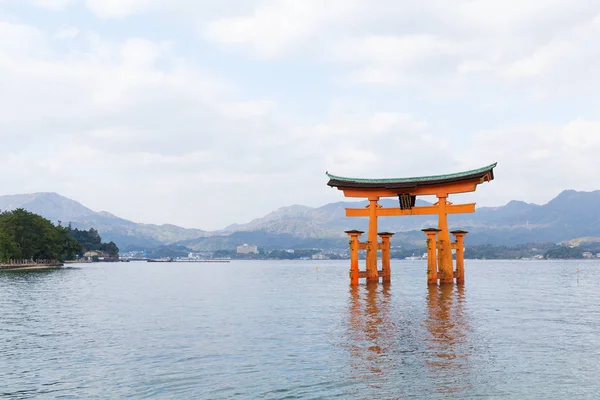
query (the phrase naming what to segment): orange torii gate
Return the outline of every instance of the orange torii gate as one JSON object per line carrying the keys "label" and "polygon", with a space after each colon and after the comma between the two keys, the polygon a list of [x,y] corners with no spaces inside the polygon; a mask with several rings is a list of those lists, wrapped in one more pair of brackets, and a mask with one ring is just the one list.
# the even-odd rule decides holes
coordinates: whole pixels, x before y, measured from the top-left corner
{"label": "orange torii gate", "polygon": [[[360,243],[359,238],[364,232],[354,230],[346,232],[350,238],[351,261],[350,278],[352,285],[357,285],[360,278],[366,278],[368,282],[378,282],[380,276],[383,282],[389,282],[391,277],[390,262],[390,239],[394,233],[386,232],[377,233],[379,216],[438,215],[438,228],[423,229],[427,236],[428,262],[427,278],[429,284],[446,283],[464,282],[464,265],[463,242],[466,231],[448,231],[447,214],[475,213],[475,203],[465,204],[453,204],[447,200],[450,194],[473,192],[479,184],[493,180],[493,171],[497,163],[482,168],[453,174],[421,177],[393,179],[367,179],[342,177],[326,173],[329,178],[328,185],[342,190],[347,197],[368,199],[369,204],[365,209],[346,208],[346,217],[369,217],[368,241]],[[431,206],[415,206],[416,196],[435,195],[439,200]],[[399,197],[399,208],[384,208],[377,203],[381,197]],[[366,271],[359,271],[358,250],[367,250]],[[377,250],[382,250],[382,269],[378,271],[377,260]],[[452,249],[456,249],[456,272],[453,268]],[[450,232],[456,239],[455,243],[450,241]],[[378,235],[383,240],[378,243]]]}

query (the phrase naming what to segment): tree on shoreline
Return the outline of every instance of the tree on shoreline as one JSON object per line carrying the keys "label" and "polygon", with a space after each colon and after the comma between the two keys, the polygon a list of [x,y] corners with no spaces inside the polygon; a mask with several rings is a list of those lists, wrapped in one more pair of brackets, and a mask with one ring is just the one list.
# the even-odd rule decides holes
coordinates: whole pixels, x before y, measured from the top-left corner
{"label": "tree on shoreline", "polygon": [[550,250],[545,253],[545,258],[550,259],[577,259],[582,258],[583,249],[578,247],[561,246]]}
{"label": "tree on shoreline", "polygon": [[73,229],[70,224],[66,229],[66,231],[70,237],[77,241],[81,246],[81,252],[94,251],[101,251],[107,254],[112,258],[117,258],[119,254],[119,249],[114,242],[103,243],[101,237],[96,229],[92,228],[86,231],[75,228]]}
{"label": "tree on shoreline", "polygon": [[0,214],[0,260],[17,259],[50,259],[63,261],[72,258],[81,250],[81,246],[76,240],[69,236],[67,229],[61,226],[55,226],[48,220],[38,215],[22,209],[18,209],[11,211],[7,211]]}

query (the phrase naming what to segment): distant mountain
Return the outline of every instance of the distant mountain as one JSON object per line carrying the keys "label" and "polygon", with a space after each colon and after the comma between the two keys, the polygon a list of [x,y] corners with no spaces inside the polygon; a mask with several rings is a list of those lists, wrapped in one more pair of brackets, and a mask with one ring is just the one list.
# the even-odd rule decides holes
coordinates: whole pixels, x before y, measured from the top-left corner
{"label": "distant mountain", "polygon": [[[220,231],[208,232],[196,229],[187,229],[172,225],[140,224],[120,218],[106,212],[95,212],[77,202],[54,193],[36,193],[23,195],[0,196],[0,209],[7,210],[21,207],[41,215],[55,222],[70,223],[75,227],[86,229],[93,227],[99,230],[104,240],[114,241],[123,249],[130,247],[140,249],[169,244],[183,245],[198,251],[229,249],[244,243],[253,244],[266,249],[318,247],[322,248],[343,247],[347,245],[346,229],[368,230],[368,218],[346,218],[344,209],[366,207],[367,202],[337,202],[314,208],[297,205],[281,208],[246,224],[234,224]],[[482,207],[472,214],[449,215],[450,228],[468,230],[466,244],[483,244],[510,245],[533,242],[561,242],[575,238],[600,237],[600,191],[582,192],[566,190],[545,205],[539,205],[516,201],[512,201],[501,207]],[[407,246],[422,246],[425,238],[420,229],[437,225],[437,216],[413,216],[409,217],[387,217],[379,219],[379,230],[397,232],[392,244]],[[396,199],[385,199],[380,202],[385,207],[399,207]],[[418,206],[431,204],[418,200]]]}
{"label": "distant mountain", "polygon": [[122,250],[129,247],[142,248],[147,248],[196,238],[207,235],[207,232],[197,229],[187,229],[172,225],[158,225],[137,223],[117,217],[107,212],[96,212],[75,201],[55,193],[34,193],[26,194],[0,196],[0,210],[12,210],[18,208],[23,208],[31,212],[41,215],[55,223],[61,222],[64,226],[71,223],[73,227],[81,229],[94,228],[98,230],[104,241],[114,241]]}
{"label": "distant mountain", "polygon": [[33,193],[31,194],[23,194],[0,196],[0,210],[13,210],[17,208],[24,208],[31,212],[41,215],[45,218],[54,221],[72,221],[86,218],[95,215],[101,216],[107,218],[116,218],[112,214],[106,213],[96,213],[88,208],[77,202],[68,198],[59,195],[55,193]]}
{"label": "distant mountain", "polygon": [[576,238],[561,242],[558,244],[565,246],[573,247],[584,246],[595,245],[600,244],[600,237],[584,237],[580,238]]}
{"label": "distant mountain", "polygon": [[[449,215],[449,224],[452,229],[468,229],[467,244],[482,244],[511,245],[530,242],[559,242],[579,237],[600,236],[600,191],[586,192],[566,190],[545,205],[539,205],[513,200],[503,206],[478,208],[474,214]],[[344,230],[353,229],[368,230],[368,218],[346,218],[344,209],[348,207],[365,207],[368,202],[335,202],[316,208],[301,206],[284,207],[247,224],[239,224],[226,228],[221,234],[246,231],[264,231],[272,233],[290,235],[300,238],[313,238],[344,237]],[[420,230],[427,227],[435,227],[437,223],[437,216],[413,216],[409,217],[385,217],[379,219],[379,231],[404,232],[404,240],[416,245],[424,243],[424,237]],[[385,207],[399,207],[396,199],[385,199],[380,202]],[[418,200],[418,205],[427,205],[431,203]],[[397,235],[394,239],[398,241],[401,237]]]}
{"label": "distant mountain", "polygon": [[481,244],[485,243],[500,244],[515,244],[527,242],[559,242],[579,237],[594,236],[600,236],[600,191],[582,192],[567,189],[545,205],[538,205],[519,202],[509,202],[506,206],[494,208],[481,208],[467,221],[463,222],[466,228],[471,228],[472,236],[472,243]]}
{"label": "distant mountain", "polygon": [[[346,218],[345,213],[345,208],[365,208],[368,204],[367,200],[360,202],[340,202],[330,203],[317,208],[297,205],[281,208],[262,217],[245,224],[237,224],[229,226],[218,233],[222,235],[245,231],[266,231],[271,233],[292,235],[301,238],[347,237],[343,231],[353,229],[367,230],[368,226],[368,218]],[[379,219],[379,230],[386,230],[395,232],[419,229],[437,224],[436,216],[413,216],[409,217],[383,217]],[[399,207],[398,200],[382,199],[379,203],[384,207]],[[432,205],[425,201],[417,200],[417,205]]]}

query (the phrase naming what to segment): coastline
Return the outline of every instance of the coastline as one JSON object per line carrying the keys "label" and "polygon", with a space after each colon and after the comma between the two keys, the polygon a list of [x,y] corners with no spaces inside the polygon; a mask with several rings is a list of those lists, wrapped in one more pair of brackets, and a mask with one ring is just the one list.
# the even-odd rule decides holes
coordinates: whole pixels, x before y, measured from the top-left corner
{"label": "coastline", "polygon": [[57,262],[58,263],[44,264],[33,263],[29,264],[0,264],[0,271],[5,271],[26,270],[39,270],[52,269],[56,269],[61,268],[65,264]]}

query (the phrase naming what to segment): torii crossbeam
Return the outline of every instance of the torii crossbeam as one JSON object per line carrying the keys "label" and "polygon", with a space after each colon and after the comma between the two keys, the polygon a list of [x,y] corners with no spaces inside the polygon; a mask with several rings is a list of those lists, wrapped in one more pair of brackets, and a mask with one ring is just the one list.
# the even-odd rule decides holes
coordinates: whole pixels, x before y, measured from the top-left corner
{"label": "torii crossbeam", "polygon": [[[455,277],[458,283],[464,282],[463,238],[467,231],[452,231],[457,241],[451,243],[447,220],[447,214],[470,213],[475,212],[475,203],[454,205],[448,201],[448,195],[476,191],[477,185],[494,179],[493,170],[498,164],[494,163],[483,168],[447,175],[392,179],[370,179],[342,177],[327,173],[329,186],[338,188],[347,197],[369,199],[369,205],[364,209],[346,208],[346,217],[369,217],[368,242],[359,242],[360,231],[346,231],[350,237],[351,261],[350,277],[352,285],[357,285],[360,277],[365,277],[368,281],[378,281],[380,277],[385,282],[390,280],[390,239],[393,233],[377,233],[377,218],[383,216],[438,215],[438,229],[424,229],[427,235],[428,251],[428,284],[445,283],[453,283]],[[383,208],[377,203],[381,197],[399,197],[399,208]],[[433,195],[439,200],[432,206],[415,206],[416,196]],[[367,250],[366,273],[358,270],[358,250]],[[382,249],[382,270],[377,269],[377,249]],[[457,269],[455,272],[452,264],[452,248],[457,250]],[[382,237],[382,242],[378,243],[378,236]]]}

